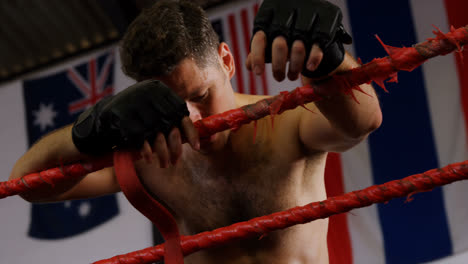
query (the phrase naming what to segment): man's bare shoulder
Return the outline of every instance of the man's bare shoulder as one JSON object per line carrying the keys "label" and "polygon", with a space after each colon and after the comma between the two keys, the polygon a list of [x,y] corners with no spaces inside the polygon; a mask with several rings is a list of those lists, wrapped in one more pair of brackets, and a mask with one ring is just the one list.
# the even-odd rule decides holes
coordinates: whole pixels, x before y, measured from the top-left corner
{"label": "man's bare shoulder", "polygon": [[[309,103],[303,107],[299,106],[294,109],[288,110],[284,112],[280,115],[276,115],[274,118],[276,123],[280,124],[283,123],[286,127],[290,128],[294,128],[298,123],[302,115],[308,115],[317,116],[321,114],[317,107],[314,103]],[[274,97],[270,95],[253,95],[247,94],[235,93],[236,102],[238,107],[241,107],[245,105],[253,104],[261,100]],[[268,116],[262,119],[271,122],[271,117]]]}
{"label": "man's bare shoulder", "polygon": [[253,95],[249,94],[235,93],[235,98],[237,106],[239,107],[250,104],[253,104],[263,99],[270,98],[274,96],[266,95]]}
{"label": "man's bare shoulder", "polygon": [[[245,106],[243,105],[253,104],[261,100],[274,97],[274,95],[253,95],[249,94],[235,93],[235,98],[237,106],[240,107]],[[297,108],[293,109],[293,112],[297,112],[297,114],[299,114],[305,111],[313,113],[317,110],[318,110],[314,102],[306,104],[304,108],[299,106]],[[291,113],[291,110],[287,112]]]}
{"label": "man's bare shoulder", "polygon": [[[304,149],[299,137],[299,126],[301,119],[304,115],[310,115],[316,117],[320,116],[320,112],[314,103],[310,103],[303,107],[299,106],[294,109],[288,110],[278,115],[264,117],[258,120],[254,123],[250,123],[240,130],[241,134],[247,134],[242,132],[250,131],[249,135],[255,132],[256,136],[256,142],[261,142],[271,145],[268,147],[274,149],[283,154],[288,154],[295,158],[304,157],[312,154]],[[235,96],[239,107],[245,105],[252,104],[264,99],[273,97],[274,96],[260,95],[253,95],[236,93]],[[250,139],[250,137],[244,137],[243,140]],[[270,155],[276,152],[270,150]],[[247,140],[250,142],[253,140]]]}

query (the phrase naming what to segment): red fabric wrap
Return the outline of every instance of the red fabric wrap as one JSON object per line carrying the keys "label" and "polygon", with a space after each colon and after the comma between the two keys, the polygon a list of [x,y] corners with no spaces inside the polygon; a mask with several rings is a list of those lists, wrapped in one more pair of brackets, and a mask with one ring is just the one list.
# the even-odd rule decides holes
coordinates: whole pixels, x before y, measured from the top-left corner
{"label": "red fabric wrap", "polygon": [[[351,238],[348,226],[347,214],[338,214],[329,217],[327,240],[329,260],[329,264],[353,264],[353,256],[352,251]],[[327,157],[325,172],[325,182],[327,197],[339,196],[345,193],[345,189],[341,156],[339,153],[329,153]]]}
{"label": "red fabric wrap", "polygon": [[[169,211],[152,197],[152,195],[147,192],[136,173],[133,162],[133,157],[131,153],[123,151],[116,151],[114,154],[114,164],[116,176],[122,191],[131,204],[156,225],[166,241],[164,259],[166,264],[183,264],[183,256],[180,244],[180,237],[176,221]],[[139,255],[130,255],[121,260],[127,263],[139,263],[143,258]]]}

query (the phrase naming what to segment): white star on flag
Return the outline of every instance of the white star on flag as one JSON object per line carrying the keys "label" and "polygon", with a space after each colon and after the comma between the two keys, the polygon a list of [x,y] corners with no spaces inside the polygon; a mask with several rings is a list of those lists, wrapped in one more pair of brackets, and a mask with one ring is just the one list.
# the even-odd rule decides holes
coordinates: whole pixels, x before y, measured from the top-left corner
{"label": "white star on flag", "polygon": [[33,115],[35,116],[34,125],[36,125],[40,126],[41,131],[43,131],[48,127],[54,127],[54,119],[57,115],[57,112],[53,109],[54,107],[52,103],[45,105],[47,104],[40,103],[39,108],[37,111],[33,111]]}

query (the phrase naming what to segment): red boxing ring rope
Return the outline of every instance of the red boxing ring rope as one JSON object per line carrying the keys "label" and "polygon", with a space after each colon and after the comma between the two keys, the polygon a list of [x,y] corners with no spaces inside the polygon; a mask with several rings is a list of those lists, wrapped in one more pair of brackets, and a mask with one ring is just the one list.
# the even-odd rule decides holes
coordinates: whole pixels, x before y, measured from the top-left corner
{"label": "red boxing ring rope", "polygon": [[[255,104],[249,105],[206,118],[195,123],[201,137],[205,137],[227,129],[237,129],[242,125],[261,118],[267,115],[275,115],[309,102],[320,100],[324,96],[330,96],[339,92],[353,95],[353,90],[361,91],[358,85],[374,81],[384,89],[384,81],[390,77],[390,82],[397,82],[397,72],[401,70],[410,71],[422,64],[428,59],[438,55],[445,55],[458,49],[460,57],[461,46],[468,44],[468,26],[456,29],[452,28],[449,33],[443,34],[440,30],[434,31],[436,37],[409,48],[397,48],[385,45],[381,41],[389,56],[382,58],[375,59],[368,63],[352,70],[332,76],[325,80],[321,81],[320,85],[325,87],[325,94],[318,95],[311,86],[299,87],[291,92],[284,92],[274,97],[260,101]],[[437,186],[447,184],[454,181],[468,178],[468,161],[447,166],[442,169],[436,169],[399,180],[336,197],[325,201],[312,203],[308,205],[273,214],[212,231],[181,238],[181,244],[184,255],[192,253],[200,249],[227,243],[231,240],[256,236],[296,224],[303,223],[360,207],[367,206],[373,203],[387,201],[393,198],[409,195],[417,192],[430,190]],[[58,183],[72,177],[81,177],[93,171],[112,165],[109,157],[105,157],[100,160],[89,163],[68,165],[37,173],[30,174],[18,179],[0,183],[0,198]],[[95,263],[150,263],[160,259],[164,251],[162,245]]]}
{"label": "red boxing ring rope", "polygon": [[[328,96],[340,92],[353,95],[353,90],[361,91],[358,85],[374,81],[384,89],[384,81],[390,77],[390,82],[397,82],[397,72],[401,70],[410,71],[422,64],[428,59],[440,55],[445,55],[458,49],[461,57],[461,47],[468,43],[468,26],[456,29],[452,28],[446,35],[439,30],[435,31],[436,37],[409,48],[397,48],[382,44],[390,56],[375,59],[361,66],[339,74],[334,75],[320,83],[321,86],[327,86],[329,94],[322,94]],[[244,106],[240,108],[231,110],[205,118],[194,123],[199,132],[200,137],[206,137],[228,129],[237,129],[242,125],[269,115],[275,115],[309,102],[321,100],[322,96],[317,94],[309,84],[289,92],[283,92],[274,97],[262,100],[254,104]],[[110,156],[86,163],[69,165],[40,172],[26,175],[21,178],[0,183],[0,199],[8,196],[17,195],[30,190],[52,185],[73,177],[82,177],[89,173],[112,165],[112,159]]]}
{"label": "red boxing ring rope", "polygon": [[[385,202],[395,198],[408,196],[408,200],[411,200],[410,196],[415,193],[429,191],[436,187],[461,180],[468,179],[468,161],[452,164],[440,169],[433,169],[420,174],[415,174],[399,180],[391,181],[381,185],[372,186],[358,191],[354,191],[340,196],[332,197],[326,200],[312,203],[302,206],[245,221],[211,231],[201,233],[191,236],[181,236],[181,245],[184,257],[199,250],[225,245],[233,241],[247,238],[260,237],[272,231],[286,228],[298,224],[303,224],[314,220],[349,211],[356,208],[366,207],[372,204]],[[164,251],[164,244],[152,247],[107,259],[94,262],[94,264],[149,264],[163,259]]]}

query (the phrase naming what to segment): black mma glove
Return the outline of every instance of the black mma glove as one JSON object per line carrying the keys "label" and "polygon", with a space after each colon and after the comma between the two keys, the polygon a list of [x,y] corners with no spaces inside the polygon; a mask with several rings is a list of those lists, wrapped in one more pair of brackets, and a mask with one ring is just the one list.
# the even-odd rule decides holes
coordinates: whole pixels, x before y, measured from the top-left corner
{"label": "black mma glove", "polygon": [[76,121],[72,129],[72,135],[73,141],[78,150],[83,153],[95,155],[102,154],[111,151],[114,146],[121,148],[139,149],[143,146],[144,140],[149,140],[151,144],[159,131],[167,135],[173,127],[179,126],[184,116],[188,116],[189,112],[184,101],[179,97],[168,87],[160,81],[152,80],[137,83],[112,97],[103,99],[94,106],[82,113]]}
{"label": "black mma glove", "polygon": [[272,50],[271,49],[273,40],[278,36],[284,36],[288,43],[290,50],[295,40],[303,40],[306,50],[306,62],[309,56],[311,48],[314,43],[318,43],[324,54],[323,59],[317,69],[312,72],[306,69],[305,62],[302,73],[305,77],[315,78],[325,76],[337,68],[343,60],[345,55],[343,44],[352,44],[352,37],[346,32],[342,24],[342,15],[341,11],[338,7],[327,1],[321,0],[264,0],[255,18],[254,25],[253,35],[258,31],[264,31],[267,37],[267,46],[265,52],[265,62],[270,63]]}

